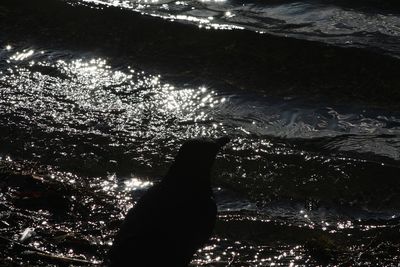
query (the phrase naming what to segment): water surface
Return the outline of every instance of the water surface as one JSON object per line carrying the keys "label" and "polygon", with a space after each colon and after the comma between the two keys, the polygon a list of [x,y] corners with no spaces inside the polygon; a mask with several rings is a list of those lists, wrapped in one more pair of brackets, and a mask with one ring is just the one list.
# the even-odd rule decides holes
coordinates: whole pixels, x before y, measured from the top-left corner
{"label": "water surface", "polygon": [[275,1],[212,0],[186,0],[182,1],[160,0],[81,0],[82,4],[86,2],[102,5],[122,7],[134,11],[175,21],[195,24],[201,27],[212,29],[250,29],[258,32],[318,41],[336,45],[368,48],[397,57],[400,55],[400,7],[394,1],[335,1],[314,0],[292,1],[287,0]]}
{"label": "water surface", "polygon": [[[209,244],[199,251],[192,262],[199,266],[244,266],[297,265],[301,266],[350,264],[390,266],[399,262],[399,188],[400,114],[394,111],[355,105],[347,106],[300,98],[274,98],[249,92],[229,91],[205,85],[198,87],[175,85],[164,79],[162,74],[143,72],[131,66],[129,61],[117,64],[92,52],[81,52],[41,47],[10,44],[4,42],[0,54],[0,89],[0,131],[1,215],[2,257],[6,262],[46,266],[50,263],[59,264],[60,260],[39,255],[37,250],[96,263],[101,263],[126,212],[149,186],[157,182],[169,165],[181,144],[190,137],[230,135],[232,142],[217,159],[213,182],[219,213],[215,234]],[[33,231],[34,235],[25,237]]]}

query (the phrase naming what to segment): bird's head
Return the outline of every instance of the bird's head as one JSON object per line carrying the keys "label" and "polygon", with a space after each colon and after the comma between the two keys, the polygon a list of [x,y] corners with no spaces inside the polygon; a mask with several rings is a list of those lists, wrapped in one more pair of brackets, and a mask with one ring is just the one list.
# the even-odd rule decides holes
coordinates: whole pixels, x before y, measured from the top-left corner
{"label": "bird's head", "polygon": [[190,183],[195,186],[198,183],[209,183],[211,171],[214,162],[217,154],[230,140],[228,137],[222,137],[220,138],[197,138],[186,141],[181,147],[166,177],[165,178],[169,180],[175,180],[175,182],[184,183]]}

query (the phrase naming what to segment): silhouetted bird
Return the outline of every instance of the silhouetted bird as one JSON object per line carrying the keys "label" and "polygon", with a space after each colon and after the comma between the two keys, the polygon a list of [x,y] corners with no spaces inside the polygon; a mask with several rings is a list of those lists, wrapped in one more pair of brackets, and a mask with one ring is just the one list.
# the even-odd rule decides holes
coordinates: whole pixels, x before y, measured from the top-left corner
{"label": "silhouetted bird", "polygon": [[187,266],[190,262],[194,253],[209,240],[215,224],[217,211],[213,197],[210,178],[212,166],[218,151],[228,142],[230,138],[224,137],[217,139],[193,139],[183,144],[167,174],[160,183],[149,189],[128,213],[119,231],[116,236],[109,254],[109,266],[118,267],[130,266],[135,267],[176,267]]}

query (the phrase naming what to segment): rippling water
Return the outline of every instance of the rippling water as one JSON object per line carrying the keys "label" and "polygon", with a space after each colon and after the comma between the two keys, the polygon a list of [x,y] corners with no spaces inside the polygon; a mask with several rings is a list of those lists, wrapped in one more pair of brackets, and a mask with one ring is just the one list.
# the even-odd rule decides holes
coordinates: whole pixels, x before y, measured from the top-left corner
{"label": "rippling water", "polygon": [[187,0],[183,1],[159,0],[82,0],[80,1],[121,7],[134,10],[143,13],[183,22],[195,23],[200,27],[219,29],[248,29],[285,36],[290,36],[303,39],[320,41],[343,46],[367,47],[390,54],[397,57],[400,55],[400,9],[395,3],[384,1],[330,1],[314,0],[292,1],[252,1],[230,0]]}
{"label": "rippling water", "polygon": [[[199,251],[193,261],[194,265],[219,266],[248,266],[337,264],[394,265],[399,262],[399,207],[400,113],[363,106],[337,106],[328,102],[294,98],[277,99],[248,92],[239,93],[208,87],[173,86],[160,75],[136,70],[127,62],[114,65],[96,54],[34,47],[20,47],[3,43],[0,53],[0,162],[1,190],[0,219],[2,242],[7,244],[0,254],[7,262],[45,265],[63,260],[40,255],[38,251],[27,253],[24,246],[96,263],[103,260],[115,232],[125,213],[148,187],[155,183],[166,170],[180,144],[190,137],[230,135],[232,142],[218,159],[215,168],[214,188],[219,210],[219,218],[214,236],[208,245]],[[18,240],[19,244],[10,245],[9,240]]]}

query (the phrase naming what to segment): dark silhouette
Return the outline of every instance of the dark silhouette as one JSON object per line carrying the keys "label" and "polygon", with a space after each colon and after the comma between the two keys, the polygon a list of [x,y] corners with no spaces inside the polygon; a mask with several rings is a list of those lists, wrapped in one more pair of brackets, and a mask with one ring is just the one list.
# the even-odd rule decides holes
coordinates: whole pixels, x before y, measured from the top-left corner
{"label": "dark silhouette", "polygon": [[230,140],[226,137],[216,139],[193,139],[183,144],[180,150],[168,172],[161,182],[147,191],[135,206],[128,213],[115,239],[109,255],[109,265],[115,267],[131,266],[136,267],[160,267],[164,266],[173,267],[187,266],[190,262],[194,253],[210,238],[216,219],[217,210],[213,197],[210,180],[212,165],[219,150]]}

